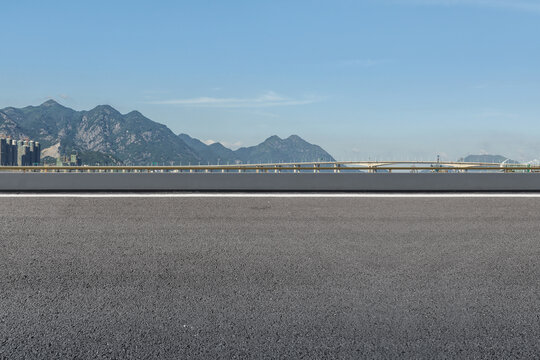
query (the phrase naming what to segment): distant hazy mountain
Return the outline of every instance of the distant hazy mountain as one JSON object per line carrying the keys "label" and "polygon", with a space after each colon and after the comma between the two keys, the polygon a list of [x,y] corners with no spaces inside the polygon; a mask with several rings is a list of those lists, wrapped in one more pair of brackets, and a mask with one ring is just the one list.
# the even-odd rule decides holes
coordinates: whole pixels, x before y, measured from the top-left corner
{"label": "distant hazy mountain", "polygon": [[225,147],[219,143],[215,143],[208,145],[185,134],[180,134],[179,137],[183,140],[211,163],[259,163],[282,162],[305,161],[334,161],[333,157],[320,147],[309,143],[296,135],[292,135],[286,139],[282,139],[275,135],[270,137],[260,144],[252,147],[244,147],[234,151]]}
{"label": "distant hazy mountain", "polygon": [[201,141],[186,134],[181,134],[177,136],[198,153],[204,163],[217,164],[219,163],[222,164],[229,162],[234,163],[235,159],[234,151],[225,147],[221,143],[216,143],[209,145],[207,145]]}
{"label": "distant hazy mountain", "polygon": [[288,161],[295,160],[301,161],[332,160],[331,156],[319,147],[311,144],[294,135],[284,140],[274,135],[257,146],[243,148],[233,151],[218,143],[207,145],[196,139],[184,134],[177,135],[164,125],[150,120],[135,110],[123,115],[109,105],[100,105],[89,111],[76,111],[50,100],[38,106],[29,106],[21,109],[10,107],[0,110],[0,135],[10,136],[16,139],[28,138],[42,142],[43,156],[51,158],[61,155],[69,155],[73,150],[78,151],[85,163],[101,163],[148,164],[152,163],[165,164],[192,164],[248,162]]}
{"label": "distant hazy mountain", "polygon": [[333,157],[320,147],[309,143],[295,134],[283,140],[277,136],[273,136],[267,139],[262,143],[256,146],[241,148],[235,151],[235,155],[244,162],[250,161],[253,162],[278,162],[282,161],[286,162],[307,161],[334,161]]}
{"label": "distant hazy mountain", "polygon": [[469,155],[464,158],[462,158],[458,161],[469,162],[476,162],[493,163],[497,163],[499,164],[506,161],[507,164],[518,164],[519,162],[510,159],[504,156],[500,155],[493,155],[486,154],[482,155]]}

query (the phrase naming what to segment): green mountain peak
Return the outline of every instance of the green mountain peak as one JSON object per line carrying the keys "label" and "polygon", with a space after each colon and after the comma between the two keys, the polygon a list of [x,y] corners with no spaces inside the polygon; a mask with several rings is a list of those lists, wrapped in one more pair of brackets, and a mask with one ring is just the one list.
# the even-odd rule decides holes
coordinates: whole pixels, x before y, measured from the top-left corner
{"label": "green mountain peak", "polygon": [[274,134],[259,145],[241,148],[234,151],[218,143],[208,145],[186,134],[175,135],[167,126],[150,120],[138,111],[132,111],[126,114],[122,114],[110,105],[99,105],[89,111],[77,111],[63,106],[51,98],[39,106],[29,106],[21,109],[7,108],[0,110],[0,133],[17,138],[29,138],[40,142],[44,150],[50,147],[59,151],[61,155],[70,155],[74,150],[89,161],[101,162],[111,158],[116,162],[135,165],[154,164],[178,165],[182,164],[255,163],[302,161],[329,161],[334,159],[329,154],[319,147],[305,141],[296,135],[283,139]]}

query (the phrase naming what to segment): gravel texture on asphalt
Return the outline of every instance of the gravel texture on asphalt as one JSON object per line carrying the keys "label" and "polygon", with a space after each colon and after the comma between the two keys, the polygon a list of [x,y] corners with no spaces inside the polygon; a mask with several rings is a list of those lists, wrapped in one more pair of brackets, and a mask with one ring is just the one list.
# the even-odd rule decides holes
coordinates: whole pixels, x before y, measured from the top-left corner
{"label": "gravel texture on asphalt", "polygon": [[515,198],[58,198],[3,198],[0,210],[0,359],[94,358],[310,358],[528,358],[540,355],[540,199]]}

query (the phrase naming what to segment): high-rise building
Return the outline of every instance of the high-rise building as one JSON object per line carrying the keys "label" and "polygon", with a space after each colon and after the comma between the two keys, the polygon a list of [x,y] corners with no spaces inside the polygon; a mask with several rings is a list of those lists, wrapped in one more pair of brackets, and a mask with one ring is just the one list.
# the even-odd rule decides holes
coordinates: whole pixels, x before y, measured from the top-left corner
{"label": "high-rise building", "polygon": [[10,155],[10,165],[12,166],[16,166],[17,164],[17,144],[16,140],[11,140]]}
{"label": "high-rise building", "polygon": [[39,165],[41,162],[41,147],[40,143],[36,141],[34,145],[34,164]]}
{"label": "high-rise building", "polygon": [[17,166],[24,166],[25,164],[23,163],[25,159],[25,148],[24,141],[22,140],[18,140],[17,143]]}
{"label": "high-rise building", "polygon": [[0,140],[0,164],[7,164],[8,160],[8,144],[7,139],[3,138],[1,139]]}
{"label": "high-rise building", "polygon": [[70,159],[70,165],[73,166],[81,166],[81,160],[76,152],[75,154],[71,154]]}
{"label": "high-rise building", "polygon": [[30,164],[32,164],[32,165],[36,163],[35,158],[35,142],[32,140],[28,142],[30,157]]}
{"label": "high-rise building", "polygon": [[0,166],[25,166],[38,165],[41,160],[41,147],[39,143],[34,141],[13,140],[9,138],[0,138]]}

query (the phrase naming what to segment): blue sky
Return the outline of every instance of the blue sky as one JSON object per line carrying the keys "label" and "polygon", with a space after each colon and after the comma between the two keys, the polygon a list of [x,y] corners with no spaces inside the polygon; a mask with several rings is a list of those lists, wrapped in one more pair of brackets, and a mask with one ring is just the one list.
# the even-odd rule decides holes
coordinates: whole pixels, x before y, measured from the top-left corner
{"label": "blue sky", "polygon": [[166,124],[176,133],[184,132],[201,139],[219,141],[233,147],[255,144],[274,134],[284,137],[294,133],[322,146],[338,159],[434,159],[438,153],[444,159],[452,160],[471,153],[499,153],[520,160],[540,159],[540,0],[449,0],[205,1],[30,1],[20,0],[1,3],[0,40],[0,107],[36,105],[51,97],[75,109],[88,109],[100,104],[110,104],[124,113],[136,109],[153,120]]}

